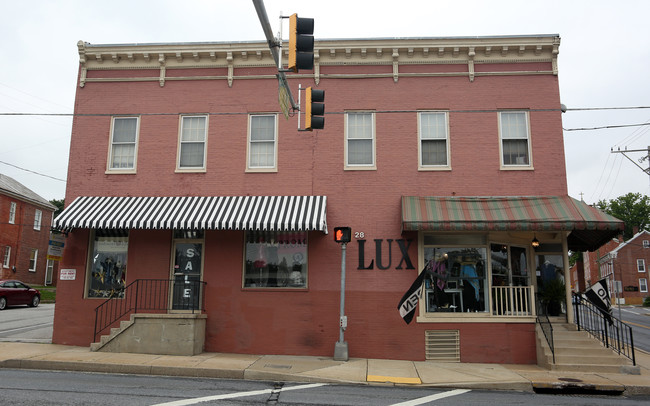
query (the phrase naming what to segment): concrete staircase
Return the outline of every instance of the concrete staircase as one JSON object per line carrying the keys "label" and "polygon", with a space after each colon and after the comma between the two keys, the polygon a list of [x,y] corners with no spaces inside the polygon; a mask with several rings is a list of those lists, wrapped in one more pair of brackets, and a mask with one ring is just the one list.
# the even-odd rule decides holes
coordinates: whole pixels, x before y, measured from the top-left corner
{"label": "concrete staircase", "polygon": [[577,331],[575,324],[569,324],[561,318],[552,319],[555,354],[555,363],[553,363],[553,356],[539,323],[536,328],[538,365],[551,370],[558,371],[614,373],[639,374],[641,369],[637,366],[633,366],[631,361],[625,357],[619,355],[609,348],[604,347],[600,342],[585,331]]}

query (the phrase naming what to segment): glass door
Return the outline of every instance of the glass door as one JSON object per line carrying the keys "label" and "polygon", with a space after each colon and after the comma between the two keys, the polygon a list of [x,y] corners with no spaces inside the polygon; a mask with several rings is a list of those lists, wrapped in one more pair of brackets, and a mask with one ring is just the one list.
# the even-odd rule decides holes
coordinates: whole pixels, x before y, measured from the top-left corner
{"label": "glass door", "polygon": [[172,287],[172,309],[177,310],[195,310],[200,309],[201,281],[203,241],[175,241],[174,248],[173,276]]}

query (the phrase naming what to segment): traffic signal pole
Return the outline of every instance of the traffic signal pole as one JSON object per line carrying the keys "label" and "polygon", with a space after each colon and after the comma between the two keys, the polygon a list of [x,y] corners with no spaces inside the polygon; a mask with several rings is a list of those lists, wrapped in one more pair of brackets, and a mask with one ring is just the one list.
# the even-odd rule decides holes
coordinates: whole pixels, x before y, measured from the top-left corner
{"label": "traffic signal pole", "polygon": [[347,326],[347,316],[345,316],[345,290],[346,268],[346,247],[347,243],[343,242],[341,245],[342,254],[341,265],[341,281],[340,304],[340,326],[339,341],[335,343],[334,360],[341,361],[348,361],[349,358],[348,343],[344,341],[344,332]]}
{"label": "traffic signal pole", "polygon": [[263,0],[252,0],[269,46],[269,48],[278,68],[278,72],[277,76],[280,81],[282,86],[286,89],[290,100],[291,106],[294,111],[300,109],[300,106],[295,101],[288,84],[285,73],[282,71],[281,60],[281,56],[282,42],[281,38],[277,39],[273,36],[273,32],[266,11]]}

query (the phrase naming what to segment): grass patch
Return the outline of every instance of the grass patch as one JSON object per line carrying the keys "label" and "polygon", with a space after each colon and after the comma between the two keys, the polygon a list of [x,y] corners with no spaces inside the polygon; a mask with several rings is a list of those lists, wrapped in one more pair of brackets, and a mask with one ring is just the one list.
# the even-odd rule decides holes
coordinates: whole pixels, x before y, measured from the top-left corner
{"label": "grass patch", "polygon": [[56,297],[56,287],[54,286],[31,286],[34,288],[39,290],[41,294],[41,302],[44,303],[55,303]]}

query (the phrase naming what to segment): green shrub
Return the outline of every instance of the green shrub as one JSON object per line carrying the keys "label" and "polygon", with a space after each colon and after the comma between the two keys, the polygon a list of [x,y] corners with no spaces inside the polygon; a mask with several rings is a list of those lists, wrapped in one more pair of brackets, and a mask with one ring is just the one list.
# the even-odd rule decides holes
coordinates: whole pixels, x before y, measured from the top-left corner
{"label": "green shrub", "polygon": [[647,297],[646,297],[643,303],[643,306],[646,307],[650,307],[650,296],[649,296]]}

